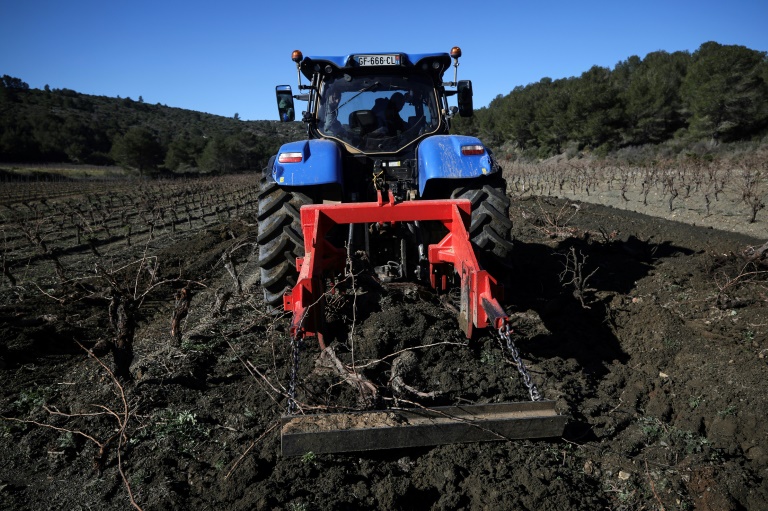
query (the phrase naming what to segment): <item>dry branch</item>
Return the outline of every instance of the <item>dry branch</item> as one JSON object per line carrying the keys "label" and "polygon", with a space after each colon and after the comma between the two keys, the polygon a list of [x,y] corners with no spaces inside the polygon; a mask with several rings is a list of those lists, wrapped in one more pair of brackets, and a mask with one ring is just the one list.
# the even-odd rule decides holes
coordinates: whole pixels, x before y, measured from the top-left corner
{"label": "dry branch", "polygon": [[[597,268],[590,273],[585,275],[584,270],[588,256],[581,253],[577,253],[575,247],[571,247],[569,253],[566,254],[565,269],[559,274],[560,282],[564,285],[573,287],[573,296],[579,300],[583,308],[587,309],[591,308],[585,302],[585,294],[594,290],[588,287],[587,283],[592,276],[597,272],[599,268]],[[570,276],[570,281],[566,279]]]}
{"label": "dry branch", "polygon": [[188,313],[192,295],[191,289],[187,285],[176,293],[174,309],[171,324],[171,336],[175,342],[180,343],[182,335],[181,327],[181,323]]}
{"label": "dry branch", "polygon": [[412,351],[406,351],[400,355],[393,361],[392,368],[392,376],[390,380],[390,384],[395,392],[400,395],[411,394],[423,399],[433,399],[439,395],[439,392],[423,392],[405,383],[404,379],[418,364],[418,360],[416,354]]}
{"label": "dry branch", "polygon": [[78,346],[97,362],[108,375],[120,399],[122,410],[116,411],[104,405],[98,404],[90,405],[103,411],[96,413],[66,413],[44,406],[42,407],[51,415],[71,419],[101,415],[112,417],[117,422],[117,426],[111,435],[105,439],[99,440],[95,434],[85,432],[79,429],[63,427],[32,420],[1,416],[5,420],[28,424],[83,437],[95,445],[98,449],[98,454],[94,458],[94,467],[100,474],[104,469],[110,446],[117,440],[116,454],[117,458],[117,467],[131,503],[134,508],[141,511],[142,509],[135,500],[131,486],[123,468],[122,453],[128,439],[128,429],[130,421],[135,415],[135,411],[130,407],[123,387],[116,376],[99,357],[78,342]]}
{"label": "dry branch", "polygon": [[343,378],[346,383],[359,390],[360,396],[362,402],[368,404],[374,403],[378,398],[378,391],[375,385],[371,382],[361,373],[347,368],[338,358],[335,354],[333,348],[329,346],[324,349],[317,361],[317,364],[323,367],[334,369]]}
{"label": "dry branch", "polygon": [[768,258],[768,241],[762,245],[758,247],[749,247],[743,251],[743,256],[749,261],[760,261],[764,259]]}

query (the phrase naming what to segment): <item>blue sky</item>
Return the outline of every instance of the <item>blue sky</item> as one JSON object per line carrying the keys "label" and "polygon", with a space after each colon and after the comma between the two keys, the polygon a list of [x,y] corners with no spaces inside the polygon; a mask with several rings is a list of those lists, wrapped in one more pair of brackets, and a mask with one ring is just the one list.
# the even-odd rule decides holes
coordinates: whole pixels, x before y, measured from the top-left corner
{"label": "blue sky", "polygon": [[323,2],[199,1],[174,2],[137,0],[0,0],[0,73],[20,78],[34,88],[66,88],[89,94],[136,99],[226,116],[237,114],[244,120],[277,119],[273,88],[279,84],[297,85],[296,67],[290,59],[291,51],[298,48],[306,55],[344,55],[357,52],[447,52],[456,45],[463,49],[458,79],[472,79],[476,107],[485,106],[498,95],[548,76],[554,79],[579,75],[595,64],[611,68],[634,54],[640,57],[657,50],[694,52],[705,41],[742,45],[755,50],[768,51],[768,0],[724,0],[566,1],[411,1],[364,2],[347,0]]}

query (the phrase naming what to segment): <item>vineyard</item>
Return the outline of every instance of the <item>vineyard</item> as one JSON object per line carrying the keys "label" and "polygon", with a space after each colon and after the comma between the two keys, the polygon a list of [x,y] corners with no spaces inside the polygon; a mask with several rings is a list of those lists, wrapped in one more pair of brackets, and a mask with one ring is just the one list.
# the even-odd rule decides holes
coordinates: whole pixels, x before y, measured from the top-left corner
{"label": "vineyard", "polygon": [[708,159],[693,156],[683,160],[661,160],[634,164],[623,161],[554,158],[551,162],[542,164],[508,163],[505,170],[510,191],[519,196],[535,195],[567,197],[679,220],[698,225],[711,225],[722,227],[725,220],[729,229],[759,237],[766,233],[765,223],[768,212],[761,213],[768,202],[768,155],[764,150],[730,158]]}
{"label": "vineyard", "polygon": [[[572,159],[533,164],[505,162],[515,245],[509,306],[522,355],[542,393],[571,418],[563,439],[457,445],[346,455],[281,456],[277,421],[286,408],[286,385],[293,360],[285,317],[271,313],[263,303],[256,262],[258,175],[248,174],[181,180],[5,181],[0,188],[0,454],[0,509],[525,509],[720,510],[763,509],[768,498],[767,395],[768,308],[768,165],[760,153],[727,161],[699,159],[635,164]],[[383,285],[360,273],[354,297],[335,296],[327,309],[335,334],[328,338],[339,360],[366,376],[371,385],[408,387],[421,405],[525,400],[528,395],[492,334],[464,340],[451,308],[418,285]],[[301,349],[297,400],[305,410],[359,407],[360,397],[309,339]]]}
{"label": "vineyard", "polygon": [[[212,223],[221,223],[241,216],[254,208],[258,189],[249,175],[229,178],[157,181],[136,181],[126,180],[83,182],[60,182],[53,184],[43,181],[27,183],[5,183],[0,198],[0,207],[3,211],[2,233],[3,273],[14,286],[17,282],[16,272],[22,281],[28,281],[27,275],[45,273],[40,266],[54,268],[56,280],[36,282],[41,286],[86,278],[95,264],[114,268],[157,246],[167,243],[167,239],[193,234]],[[93,258],[85,265],[91,267],[84,272],[83,259],[87,254]]]}

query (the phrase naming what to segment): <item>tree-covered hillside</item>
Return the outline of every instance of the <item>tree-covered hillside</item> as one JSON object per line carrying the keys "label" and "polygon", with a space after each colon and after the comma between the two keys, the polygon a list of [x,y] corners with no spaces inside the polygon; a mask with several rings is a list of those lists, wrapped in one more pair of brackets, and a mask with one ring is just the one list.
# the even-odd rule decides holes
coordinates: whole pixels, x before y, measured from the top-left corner
{"label": "tree-covered hillside", "polygon": [[641,59],[635,55],[618,63],[613,70],[595,65],[578,77],[556,79],[544,78],[535,83],[516,87],[506,96],[498,95],[487,108],[478,109],[473,118],[457,120],[454,130],[479,136],[489,145],[540,158],[572,150],[586,150],[604,153],[622,147],[661,143],[675,139],[687,144],[704,139],[727,142],[765,137],[768,126],[768,60],[764,51],[756,51],[740,46],[706,42],[693,53],[656,51]]}
{"label": "tree-covered hillside", "polygon": [[179,173],[217,173],[248,169],[262,168],[281,143],[301,137],[301,125],[297,123],[282,124],[275,121],[246,121],[160,105],[145,104],[141,97],[137,100],[87,95],[66,89],[32,89],[21,79],[4,75],[0,81],[0,161],[16,163],[46,163],[57,162],[99,165],[118,164],[142,172],[169,171]]}
{"label": "tree-covered hillside", "polygon": [[[684,146],[703,140],[726,142],[762,139],[768,132],[768,59],[766,52],[708,41],[693,53],[657,51],[640,58],[633,55],[612,69],[594,66],[577,77],[557,79],[543,78],[538,82],[514,88],[509,94],[497,96],[488,107],[477,109],[473,118],[455,118],[453,132],[478,135],[485,143],[508,156],[521,154],[534,159],[586,150],[598,155],[626,147],[660,144],[674,140]],[[0,81],[0,162],[116,164],[145,173],[163,170],[178,173],[221,173],[262,167],[283,142],[302,138],[302,124],[242,120],[158,105],[150,105],[138,100],[86,95],[67,89],[32,89],[20,79],[4,75]]]}

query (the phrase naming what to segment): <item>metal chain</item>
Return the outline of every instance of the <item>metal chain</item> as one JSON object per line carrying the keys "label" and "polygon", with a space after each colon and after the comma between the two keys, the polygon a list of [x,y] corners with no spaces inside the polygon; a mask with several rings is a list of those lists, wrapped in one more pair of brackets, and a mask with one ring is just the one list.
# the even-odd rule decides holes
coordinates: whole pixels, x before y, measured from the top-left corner
{"label": "metal chain", "polygon": [[536,385],[532,380],[531,376],[528,370],[520,356],[519,351],[512,339],[512,335],[508,324],[506,322],[498,331],[500,337],[504,342],[512,357],[522,378],[524,384],[528,390],[532,402],[541,401],[542,398],[538,390]]}
{"label": "metal chain", "polygon": [[298,378],[300,356],[300,352],[302,345],[302,335],[298,332],[296,336],[291,338],[292,358],[292,366],[288,392],[288,399],[287,412],[289,415],[295,413],[297,409],[297,405],[295,400],[296,386]]}

